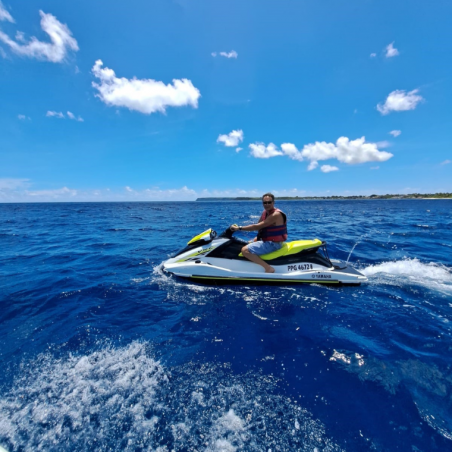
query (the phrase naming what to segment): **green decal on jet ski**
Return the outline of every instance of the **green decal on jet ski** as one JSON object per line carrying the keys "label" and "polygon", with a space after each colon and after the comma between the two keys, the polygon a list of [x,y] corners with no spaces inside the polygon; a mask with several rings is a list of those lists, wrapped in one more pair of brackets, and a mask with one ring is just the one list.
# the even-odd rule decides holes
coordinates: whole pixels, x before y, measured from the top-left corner
{"label": "green decal on jet ski", "polygon": [[[279,250],[266,254],[260,256],[261,259],[266,260],[270,260],[275,259],[279,257],[296,254],[301,251],[313,248],[316,248],[322,245],[322,241],[318,239],[312,240],[301,240],[290,242],[285,242]],[[244,256],[241,252],[238,256]]]}
{"label": "green decal on jet ski", "polygon": [[213,249],[215,247],[209,247],[211,248],[202,249],[198,251],[193,253],[186,257],[177,261],[178,262],[183,262],[191,258],[196,256],[205,254]]}
{"label": "green decal on jet ski", "polygon": [[196,236],[190,240],[187,244],[189,245],[197,241],[202,239],[206,239],[210,238],[210,235],[212,230],[211,228],[207,230]]}

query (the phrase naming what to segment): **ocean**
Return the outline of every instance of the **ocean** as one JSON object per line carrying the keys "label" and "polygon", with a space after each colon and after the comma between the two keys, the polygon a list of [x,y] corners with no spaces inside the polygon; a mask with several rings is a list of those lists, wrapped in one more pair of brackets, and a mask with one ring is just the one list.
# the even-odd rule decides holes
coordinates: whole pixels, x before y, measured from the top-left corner
{"label": "ocean", "polygon": [[[287,213],[290,240],[320,238],[328,243],[330,257],[347,260],[351,251],[350,262],[370,279],[360,287],[298,286],[212,286],[195,284],[164,275],[160,264],[197,234],[211,227],[219,233],[232,223],[249,224],[256,222],[263,208],[259,202],[187,202],[0,204],[0,446],[9,452],[44,451],[266,451],[406,451],[415,452],[452,451],[452,200],[357,200],[351,201],[286,201],[275,204]],[[239,232],[242,238],[253,238],[251,233]]]}

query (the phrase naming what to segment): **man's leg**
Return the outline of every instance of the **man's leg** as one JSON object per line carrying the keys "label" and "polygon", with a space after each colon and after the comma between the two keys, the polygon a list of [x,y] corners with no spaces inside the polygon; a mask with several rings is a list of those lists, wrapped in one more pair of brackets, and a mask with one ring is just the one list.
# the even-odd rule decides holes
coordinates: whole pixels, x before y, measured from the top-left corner
{"label": "man's leg", "polygon": [[249,260],[263,267],[264,268],[266,273],[274,273],[275,271],[273,267],[272,267],[259,257],[258,255],[250,253],[247,246],[244,246],[241,251],[242,251],[243,256]]}

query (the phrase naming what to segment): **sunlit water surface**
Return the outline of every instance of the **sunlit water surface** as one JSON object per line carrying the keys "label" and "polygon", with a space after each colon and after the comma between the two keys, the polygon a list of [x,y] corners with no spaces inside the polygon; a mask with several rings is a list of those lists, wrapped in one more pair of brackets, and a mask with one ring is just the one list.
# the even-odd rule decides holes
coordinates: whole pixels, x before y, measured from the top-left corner
{"label": "sunlit water surface", "polygon": [[277,205],[288,214],[290,238],[321,238],[329,243],[330,256],[346,260],[355,245],[350,262],[368,276],[369,283],[360,287],[298,286],[294,287],[240,286],[209,287],[180,281],[162,274],[160,263],[209,226],[220,232],[230,223],[255,223],[262,207],[258,202],[204,203],[0,204],[0,445],[8,451],[293,451],[452,451],[452,200],[281,202]]}

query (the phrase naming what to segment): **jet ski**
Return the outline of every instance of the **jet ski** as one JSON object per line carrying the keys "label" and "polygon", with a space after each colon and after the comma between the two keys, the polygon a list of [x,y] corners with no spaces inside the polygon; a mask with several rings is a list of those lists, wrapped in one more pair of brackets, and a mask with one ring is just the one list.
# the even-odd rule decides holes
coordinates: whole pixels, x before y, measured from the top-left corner
{"label": "jet ski", "polygon": [[325,242],[318,239],[285,242],[280,250],[259,256],[275,269],[275,273],[265,273],[263,267],[248,260],[241,253],[241,249],[249,242],[233,237],[234,232],[229,228],[219,235],[211,229],[205,231],[191,239],[184,248],[163,263],[163,270],[169,274],[206,284],[242,284],[289,284],[308,283],[338,285],[358,285],[367,281],[367,277],[352,267],[342,261],[329,258]]}

